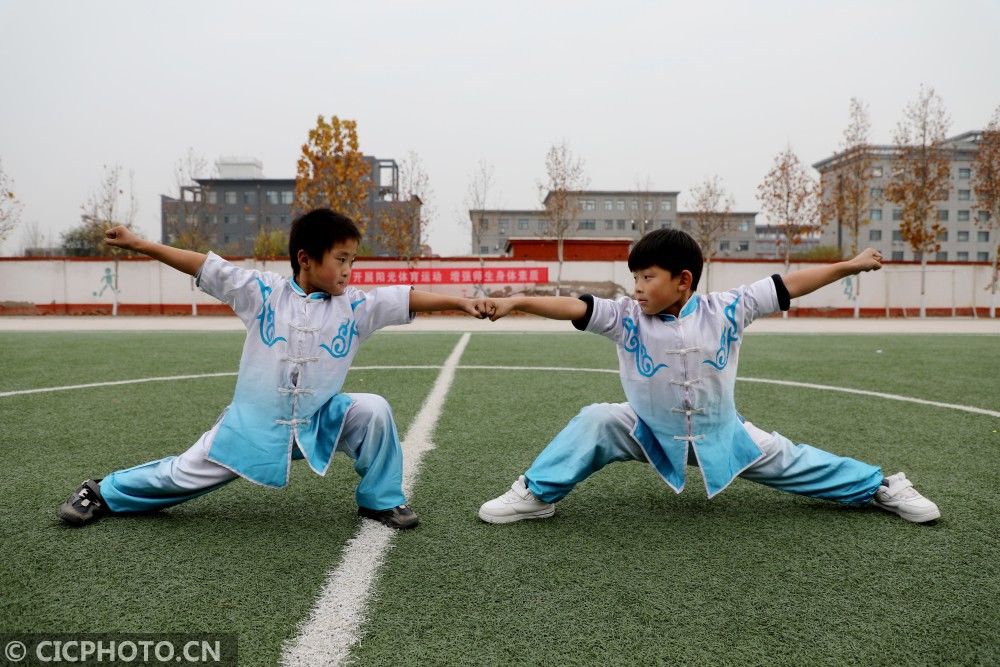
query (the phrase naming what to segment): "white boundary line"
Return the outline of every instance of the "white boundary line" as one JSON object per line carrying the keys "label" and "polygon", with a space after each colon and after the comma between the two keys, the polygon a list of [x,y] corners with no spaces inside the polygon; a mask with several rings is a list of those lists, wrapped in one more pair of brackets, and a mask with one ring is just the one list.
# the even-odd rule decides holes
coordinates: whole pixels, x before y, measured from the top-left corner
{"label": "white boundary line", "polygon": [[[970,406],[940,402],[894,394],[828,385],[761,378],[737,377],[739,381],[779,385],[829,391],[868,396],[962,411],[996,417],[1000,417],[1000,411],[996,411]],[[530,370],[590,372],[618,374],[618,369],[571,368],[567,367],[507,366],[473,366],[460,366],[459,370],[508,370],[525,371]]]}
{"label": "white boundary line", "polygon": [[[395,531],[376,522],[365,519],[356,535],[345,544],[340,564],[329,574],[309,617],[302,625],[298,636],[286,645],[280,661],[282,665],[340,665],[349,657],[350,651],[356,642],[365,619],[365,609],[378,572],[391,546]],[[432,433],[457,370],[478,370],[619,373],[617,369],[582,368],[566,367],[457,365],[472,334],[465,332],[443,365],[431,391],[407,432],[401,445],[404,453],[403,490],[408,496],[415,481],[423,453],[433,448]],[[743,381],[839,392],[913,403],[999,417],[1000,412],[969,406],[945,403],[886,393],[817,384],[759,378],[739,377]],[[169,376],[3,392],[0,397],[151,382],[234,376],[234,372]],[[372,370],[439,369],[432,365],[408,366],[357,366],[352,370]]]}
{"label": "white boundary line", "polygon": [[[237,376],[237,372],[220,372],[215,373],[154,377],[125,380],[41,388],[0,392],[0,398],[20,395],[112,386],[153,382],[208,378],[217,377]],[[425,370],[439,370],[442,366],[430,365],[415,365],[413,366],[353,366],[351,370],[379,370],[383,369],[398,370],[420,369]]]}
{"label": "white boundary line", "polygon": [[221,373],[169,376],[143,378],[127,380],[92,383],[11,391],[0,392],[0,398],[21,395],[91,388],[155,382],[230,376],[236,376],[237,372],[221,372]]}
{"label": "white boundary line", "polygon": [[[330,573],[308,619],[302,624],[298,637],[286,646],[281,659],[282,665],[338,665],[348,658],[351,647],[357,642],[365,614],[365,609],[378,571],[390,547],[395,531],[374,521],[364,520],[356,536],[345,545],[340,565]],[[471,334],[465,332],[443,365],[431,391],[409,428],[402,444],[404,455],[403,492],[408,495],[416,478],[423,453],[433,448],[431,436],[463,353]]]}
{"label": "white boundary line", "polygon": [[[738,381],[751,382],[838,392],[912,403],[985,415],[1000,418],[1000,411],[992,410],[970,406],[940,402],[901,395],[828,385],[761,378],[737,377]],[[235,372],[156,377],[126,380],[0,392],[0,398],[20,395],[142,383],[230,376],[236,376]],[[583,368],[567,367],[463,365],[454,367],[458,370],[548,371],[553,372],[574,372],[618,374],[618,369]],[[403,366],[354,366],[351,370],[437,370],[443,367],[431,365],[407,365]]]}
{"label": "white boundary line", "polygon": [[918,398],[886,393],[818,384],[760,378],[738,377],[737,379],[743,381],[822,390],[876,397],[884,399],[908,402],[986,415],[994,417],[1000,417],[1000,412],[976,407],[932,401]]}

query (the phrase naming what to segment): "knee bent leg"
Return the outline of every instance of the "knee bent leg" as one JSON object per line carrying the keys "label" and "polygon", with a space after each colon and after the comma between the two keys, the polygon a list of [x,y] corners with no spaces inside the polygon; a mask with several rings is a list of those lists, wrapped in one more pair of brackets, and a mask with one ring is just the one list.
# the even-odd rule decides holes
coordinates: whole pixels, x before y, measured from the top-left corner
{"label": "knee bent leg", "polygon": [[380,395],[372,394],[352,394],[353,403],[350,409],[351,416],[365,421],[380,420],[392,420],[392,412],[391,407],[386,399]]}

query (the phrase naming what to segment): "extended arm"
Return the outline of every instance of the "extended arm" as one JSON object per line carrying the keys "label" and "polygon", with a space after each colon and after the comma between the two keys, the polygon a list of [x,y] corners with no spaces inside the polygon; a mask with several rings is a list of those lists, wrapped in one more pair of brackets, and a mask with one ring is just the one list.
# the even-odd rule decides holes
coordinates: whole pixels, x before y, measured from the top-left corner
{"label": "extended arm", "polygon": [[587,306],[585,302],[576,297],[512,297],[488,300],[488,316],[493,322],[515,310],[551,319],[564,320],[573,320],[583,318],[587,313]]}
{"label": "extended arm", "polygon": [[409,309],[413,312],[429,312],[434,311],[457,310],[480,318],[486,316],[477,309],[477,302],[471,299],[440,294],[417,290],[410,290]]}
{"label": "extended arm", "polygon": [[881,268],[882,256],[879,252],[871,248],[867,248],[855,258],[831,264],[822,265],[791,272],[783,276],[783,281],[791,298],[796,298],[810,293],[824,286],[850,275],[854,275],[863,271],[877,270]]}
{"label": "extended arm", "polygon": [[106,230],[105,241],[109,245],[139,252],[190,275],[195,276],[207,258],[205,254],[189,250],[175,248],[143,239],[126,227],[122,226],[117,226]]}

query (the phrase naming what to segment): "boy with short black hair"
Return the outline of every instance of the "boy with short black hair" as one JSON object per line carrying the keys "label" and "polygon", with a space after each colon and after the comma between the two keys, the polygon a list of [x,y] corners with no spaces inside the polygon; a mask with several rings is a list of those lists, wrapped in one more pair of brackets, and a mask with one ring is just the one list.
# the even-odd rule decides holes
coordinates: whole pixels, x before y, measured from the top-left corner
{"label": "boy with short black hair", "polygon": [[204,291],[228,304],[248,327],[233,399],[215,425],[184,453],[85,481],[58,510],[61,520],[73,525],[83,525],[110,513],[134,513],[173,506],[207,493],[240,476],[267,487],[284,487],[288,484],[290,459],[303,457],[316,473],[324,475],[336,450],[351,455],[361,479],[356,492],[359,514],[394,528],[413,528],[418,516],[406,505],[402,487],[402,453],[390,405],[375,394],[340,393],[358,345],[381,327],[411,322],[413,313],[453,309],[477,316],[476,301],[415,290],[407,286],[380,287],[366,293],[348,285],[362,235],[350,218],[326,209],[316,209],[292,222],[289,247],[294,278],[238,267],[215,255],[179,249],[143,240],[125,227],[114,227],[105,234],[108,245],[138,251],[193,276]]}
{"label": "boy with short black hair", "polygon": [[806,445],[797,445],[777,433],[768,433],[745,421],[736,411],[734,393],[738,355],[744,328],[757,318],[789,307],[791,300],[852,274],[881,268],[881,254],[869,248],[851,260],[776,275],[730,291],[702,296],[695,293],[702,270],[702,253],[694,239],[683,231],[663,229],[646,234],[632,249],[628,263],[635,279],[635,296],[609,300],[586,295],[579,297],[520,297],[488,300],[487,313],[493,321],[515,310],[556,319],[571,319],[576,328],[604,335],[616,343],[626,403],[588,405],[550,443],[504,495],[482,504],[478,516],[488,523],[503,523],[553,516],[556,503],[577,484],[609,462],[630,460],[647,461],[677,494],[684,488],[686,464],[700,466],[709,498],[722,491],[738,476],[789,492],[855,505],[872,504],[914,522],[932,521],[941,515],[936,505],[919,494],[901,472],[885,478],[879,468]]}

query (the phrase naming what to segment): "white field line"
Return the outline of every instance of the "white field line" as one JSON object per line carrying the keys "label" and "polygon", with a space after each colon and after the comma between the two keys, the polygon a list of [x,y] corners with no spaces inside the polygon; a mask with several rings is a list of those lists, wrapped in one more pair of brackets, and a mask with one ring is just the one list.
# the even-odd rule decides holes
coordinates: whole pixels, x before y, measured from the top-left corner
{"label": "white field line", "polygon": [[92,388],[132,384],[206,378],[213,377],[236,376],[235,372],[216,373],[172,376],[162,376],[116,381],[61,386],[0,392],[0,398],[12,396]]}
{"label": "white field line", "polygon": [[[282,665],[339,665],[347,659],[351,648],[358,640],[366,606],[378,571],[390,547],[395,531],[374,521],[364,520],[356,536],[345,545],[340,565],[329,574],[310,616],[301,627],[298,637],[285,647],[281,660]],[[407,432],[402,443],[404,455],[403,492],[408,495],[415,480],[423,453],[433,448],[431,437],[460,360],[471,334],[465,333],[444,363],[431,391]]]}
{"label": "white field line", "polygon": [[[739,381],[778,385],[869,396],[889,400],[913,403],[995,417],[1000,417],[1000,411],[991,410],[978,407],[927,400],[909,396],[829,385],[762,378],[744,377],[737,377]],[[586,372],[618,374],[618,369],[524,366],[497,366],[463,365],[458,367],[459,370],[496,370],[541,371]],[[373,370],[381,367],[377,366],[366,367]]]}
{"label": "white field line", "polygon": [[[829,391],[868,396],[884,399],[908,402],[996,417],[1000,417],[1000,411],[996,411],[970,406],[940,402],[894,394],[827,385],[761,378],[737,377],[738,381],[761,383]],[[460,370],[508,370],[523,371],[534,370],[591,372],[619,374],[618,369],[574,368],[561,367],[513,366],[460,366]]]}
{"label": "white field line", "polygon": [[[154,382],[197,379],[217,377],[236,376],[237,372],[221,372],[215,373],[168,376],[161,376],[115,381],[50,387],[0,392],[0,398],[11,396],[102,387]],[[432,365],[414,365],[412,366],[352,366],[352,370],[408,370],[412,369],[431,370],[438,370],[442,366]]]}
{"label": "white field line", "polygon": [[[914,403],[996,417],[1000,417],[1000,412],[971,406],[933,401],[908,396],[828,385],[769,379],[763,378],[737,377],[740,381],[779,385],[870,396],[883,399]],[[234,376],[235,372],[144,378],[137,379],[52,387],[0,392],[0,398],[19,395],[151,382]],[[618,374],[618,369],[526,366],[500,366],[464,365],[455,367],[460,370],[488,370],[570,372],[581,372]],[[354,366],[351,370],[435,370],[442,367],[433,365],[406,365],[402,366]]]}
{"label": "white field line", "polygon": [[738,377],[737,379],[743,381],[813,389],[840,392],[919,404],[962,411],[996,417],[1000,417],[1000,411],[996,411],[970,406],[933,401],[900,395],[873,391],[818,384],[760,378]]}

